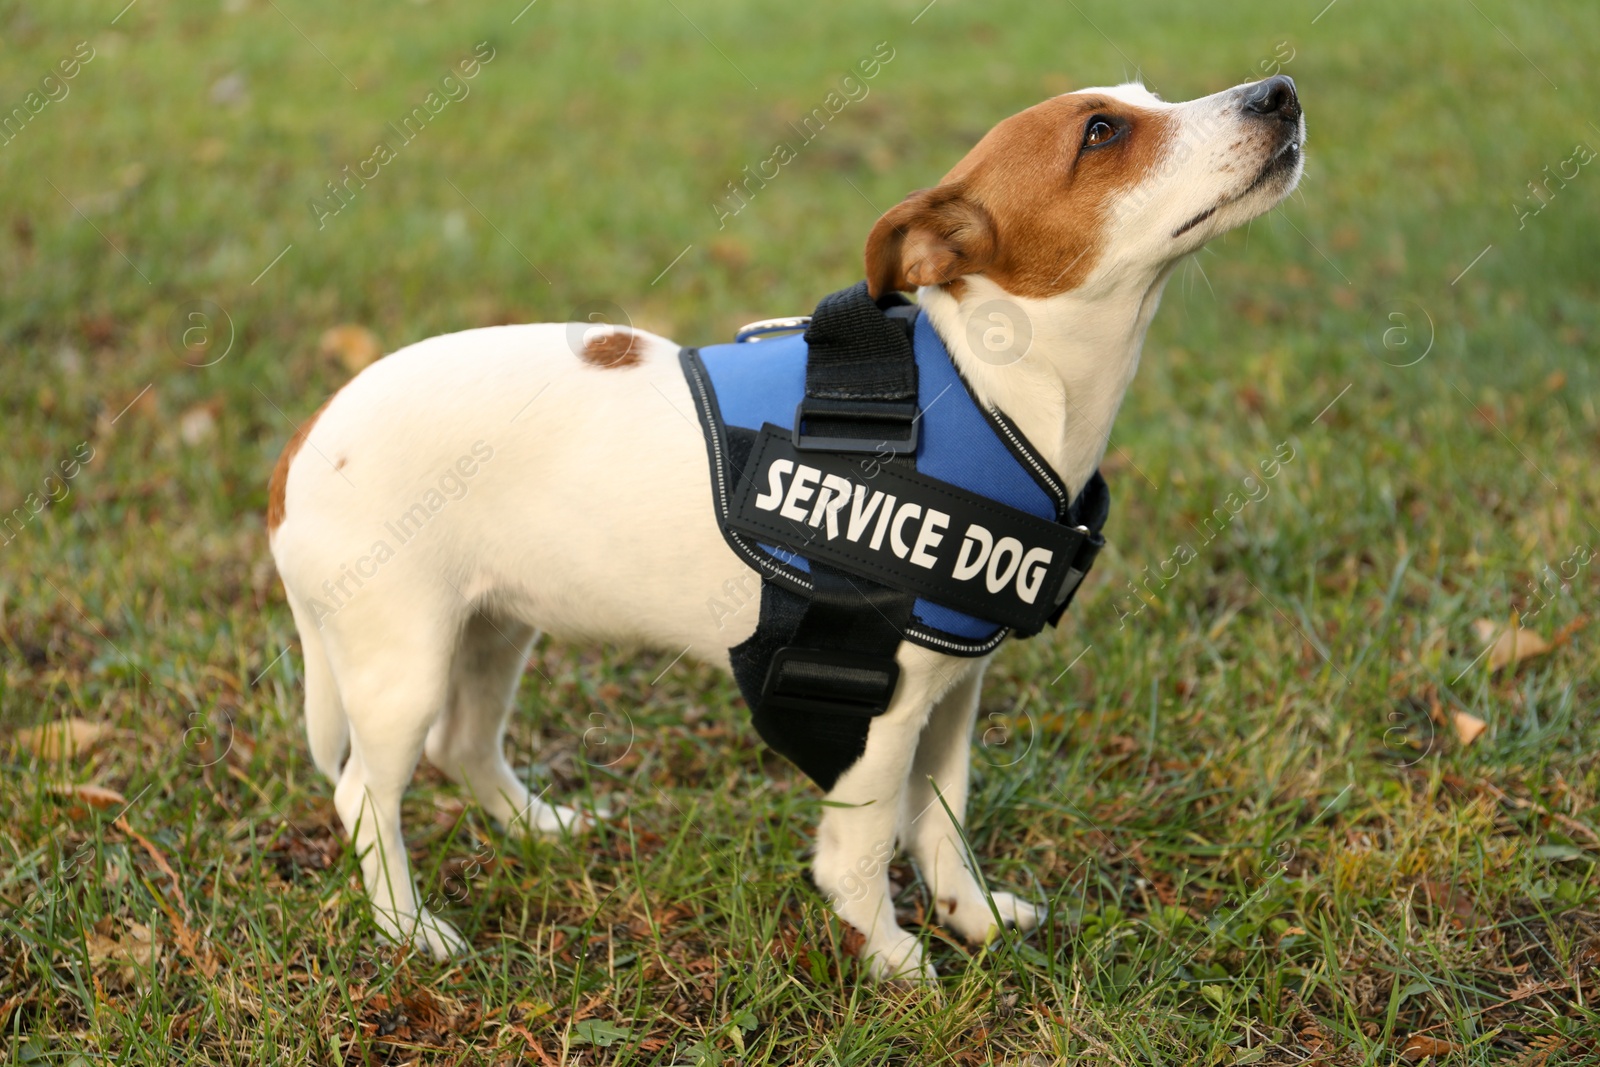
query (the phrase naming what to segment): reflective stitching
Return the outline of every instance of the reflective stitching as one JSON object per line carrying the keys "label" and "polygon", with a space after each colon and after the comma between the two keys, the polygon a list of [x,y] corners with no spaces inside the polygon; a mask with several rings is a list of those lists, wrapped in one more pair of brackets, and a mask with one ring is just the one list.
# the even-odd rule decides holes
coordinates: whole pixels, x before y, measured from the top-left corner
{"label": "reflective stitching", "polygon": [[1023,459],[1034,471],[1047,490],[1054,497],[1058,512],[1058,521],[1070,512],[1071,502],[1063,485],[1052,470],[1037,457],[1021,437],[1019,432],[1014,430],[1006,416],[996,408],[987,408],[987,413],[993,420],[992,424],[1004,434],[1014,447],[1015,453]]}
{"label": "reflective stitching", "polygon": [[719,523],[727,539],[735,543],[737,547],[757,569],[788,580],[808,593],[814,588],[808,579],[792,573],[765,554],[751,548],[737,533],[727,530],[725,522],[729,509],[722,441],[719,431],[720,426],[711,407],[710,397],[700,373],[698,352],[692,352],[686,361],[700,404],[707,438],[711,442],[716,483]]}
{"label": "reflective stitching", "polygon": [[914,623],[906,629],[907,636],[917,638],[920,643],[946,648],[959,654],[969,656],[984,654],[999,646],[1011,633],[1010,628],[1002,627],[989,639],[979,644],[960,644],[944,638]]}

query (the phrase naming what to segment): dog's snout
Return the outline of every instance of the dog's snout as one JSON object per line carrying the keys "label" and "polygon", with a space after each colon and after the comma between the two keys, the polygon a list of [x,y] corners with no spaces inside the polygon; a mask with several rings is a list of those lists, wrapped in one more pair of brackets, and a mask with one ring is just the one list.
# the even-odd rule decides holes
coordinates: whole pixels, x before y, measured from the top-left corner
{"label": "dog's snout", "polygon": [[1286,122],[1298,121],[1302,113],[1293,78],[1284,75],[1276,75],[1250,87],[1244,101],[1245,110],[1265,116],[1275,116]]}

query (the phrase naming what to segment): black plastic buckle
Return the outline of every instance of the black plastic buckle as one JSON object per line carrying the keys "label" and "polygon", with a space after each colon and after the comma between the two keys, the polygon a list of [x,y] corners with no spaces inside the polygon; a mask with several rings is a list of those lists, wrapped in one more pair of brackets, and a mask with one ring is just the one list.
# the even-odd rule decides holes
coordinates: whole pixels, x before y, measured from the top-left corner
{"label": "black plastic buckle", "polygon": [[887,710],[899,678],[900,668],[893,658],[842,651],[786,646],[774,654],[760,699],[763,710],[813,712],[840,712],[872,717]]}
{"label": "black plastic buckle", "polygon": [[[915,401],[876,401],[846,400],[806,397],[797,405],[792,439],[795,449],[805,451],[906,455],[915,453],[919,438],[920,411]],[[830,422],[865,423],[884,426],[884,435],[872,437],[832,436],[816,433],[817,428]]]}

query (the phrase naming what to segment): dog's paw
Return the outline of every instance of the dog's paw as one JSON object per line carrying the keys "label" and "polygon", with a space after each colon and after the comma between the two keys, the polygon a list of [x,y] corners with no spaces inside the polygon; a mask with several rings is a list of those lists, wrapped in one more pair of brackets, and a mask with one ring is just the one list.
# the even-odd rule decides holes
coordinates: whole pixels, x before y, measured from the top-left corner
{"label": "dog's paw", "polygon": [[526,836],[555,837],[585,833],[600,821],[601,816],[593,812],[538,801],[534,801],[530,806],[519,813],[512,821],[509,828]]}
{"label": "dog's paw", "polygon": [[374,918],[378,925],[380,942],[386,944],[409,944],[436,960],[442,961],[467,951],[468,944],[464,937],[448,922],[423,909],[419,914],[409,917],[397,918],[375,910]]}
{"label": "dog's paw", "polygon": [[1006,892],[998,892],[993,895],[994,903],[1004,925],[1027,934],[1038,926],[1043,916],[1043,909],[1033,903]]}
{"label": "dog's paw", "polygon": [[915,985],[935,982],[938,973],[926,958],[926,953],[917,938],[900,930],[896,935],[865,944],[859,952],[868,973],[875,980],[897,984]]}
{"label": "dog's paw", "polygon": [[468,944],[464,937],[448,922],[425,910],[419,915],[414,940],[418,948],[424,948],[435,960],[444,960],[467,951]]}
{"label": "dog's paw", "polygon": [[[988,944],[998,936],[1002,926],[1026,933],[1038,926],[1043,914],[1039,907],[1008,892],[994,892],[992,911],[987,900],[980,898],[962,903],[954,898],[937,900],[936,912],[939,922],[971,944]],[[997,912],[1000,920],[998,925],[994,919]]]}

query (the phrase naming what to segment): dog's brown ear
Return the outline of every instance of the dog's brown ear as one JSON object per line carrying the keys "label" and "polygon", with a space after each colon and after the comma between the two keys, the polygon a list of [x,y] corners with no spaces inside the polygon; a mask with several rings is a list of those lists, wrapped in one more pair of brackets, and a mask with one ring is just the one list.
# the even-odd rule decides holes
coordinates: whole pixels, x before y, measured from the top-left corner
{"label": "dog's brown ear", "polygon": [[865,249],[866,278],[871,296],[876,299],[891,291],[911,290],[923,285],[939,285],[982,270],[993,260],[996,240],[995,227],[989,212],[968,197],[959,181],[912,193],[878,220],[868,238]]}

